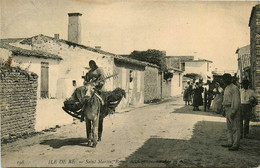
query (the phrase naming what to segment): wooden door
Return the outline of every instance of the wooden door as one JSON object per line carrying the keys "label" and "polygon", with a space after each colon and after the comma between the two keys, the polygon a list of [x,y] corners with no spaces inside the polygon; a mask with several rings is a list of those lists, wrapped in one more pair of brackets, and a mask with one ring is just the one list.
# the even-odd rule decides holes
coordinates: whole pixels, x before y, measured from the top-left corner
{"label": "wooden door", "polygon": [[41,62],[41,98],[48,98],[49,96],[48,97],[49,93],[49,63],[47,62]]}

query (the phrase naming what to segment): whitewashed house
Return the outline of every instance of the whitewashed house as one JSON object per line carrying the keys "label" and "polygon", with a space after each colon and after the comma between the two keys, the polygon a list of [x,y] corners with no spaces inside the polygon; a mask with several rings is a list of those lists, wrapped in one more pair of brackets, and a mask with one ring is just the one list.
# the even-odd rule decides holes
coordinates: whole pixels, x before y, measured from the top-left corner
{"label": "whitewashed house", "polygon": [[185,61],[185,66],[184,75],[187,74],[192,73],[196,73],[198,74],[202,77],[203,81],[203,82],[207,82],[207,80],[212,80],[212,61],[204,59],[199,59],[197,60],[191,60]]}
{"label": "whitewashed house", "polygon": [[[70,117],[72,122],[72,117],[71,117],[61,110],[63,99],[70,97],[72,93],[76,86],[81,86],[83,85],[82,75],[83,77],[89,69],[88,61],[93,60],[104,70],[106,76],[118,73],[117,78],[112,78],[105,83],[104,90],[110,91],[118,87],[124,88],[128,96],[123,99],[119,106],[119,109],[126,108],[133,106],[144,104],[144,72],[146,64],[139,61],[127,58],[108,52],[104,51],[99,48],[94,48],[80,44],[81,42],[81,32],[80,13],[69,13],[68,40],[59,39],[57,33],[53,38],[42,34],[28,38],[6,39],[0,40],[4,44],[23,51],[29,51],[33,53],[44,53],[55,58],[56,59],[46,58],[42,58],[39,61],[37,58],[29,59],[26,57],[16,58],[15,61],[23,65],[27,65],[31,64],[30,71],[34,72],[39,75],[38,84],[38,105],[37,117],[39,122],[35,122],[42,124],[35,130],[39,130],[55,126],[60,124],[60,120],[57,120],[57,113],[65,116],[58,116],[62,118]],[[72,83],[77,83],[75,87]],[[48,108],[52,108],[49,111]],[[132,79],[130,83],[130,78]]]}
{"label": "whitewashed house", "polygon": [[[17,66],[27,71],[37,73],[38,77],[37,98],[38,96],[36,111],[36,115],[35,130],[38,131],[59,125],[68,124],[73,122],[72,118],[64,113],[61,109],[62,104],[63,100],[51,99],[45,99],[49,97],[54,99],[55,93],[55,87],[58,79],[58,67],[62,59],[60,56],[46,52],[33,50],[24,49],[22,48],[13,46],[9,44],[4,40],[1,40],[0,45],[0,63],[3,64],[10,56],[12,59],[12,66]],[[12,41],[16,41],[14,38]]]}

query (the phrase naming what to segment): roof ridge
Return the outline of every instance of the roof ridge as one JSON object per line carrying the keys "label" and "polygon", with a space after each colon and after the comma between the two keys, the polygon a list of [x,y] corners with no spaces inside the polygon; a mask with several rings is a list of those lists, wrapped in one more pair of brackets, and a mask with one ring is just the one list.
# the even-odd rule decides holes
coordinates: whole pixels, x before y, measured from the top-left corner
{"label": "roof ridge", "polygon": [[123,60],[124,59],[129,59],[129,61],[132,61],[140,64],[154,66],[159,67],[154,64],[148,63],[149,62],[140,61],[135,59],[123,57],[123,56],[109,52],[99,49],[94,48],[89,46],[83,45],[85,44],[80,44],[66,40],[62,39],[56,39],[56,38],[41,34],[33,36],[30,38],[27,39],[31,39],[37,37],[46,37],[53,40],[57,40],[58,41],[63,42],[69,45],[73,45],[81,47],[93,52],[96,52],[101,54],[105,54],[115,57],[115,58]]}
{"label": "roof ridge", "polygon": [[14,54],[30,55],[32,56],[45,57],[49,58],[58,59],[62,60],[62,57],[59,56],[54,54],[49,53],[44,51],[36,50],[32,50],[26,49],[19,47],[11,45],[8,43],[6,43],[0,42],[0,48],[4,48],[9,50]]}
{"label": "roof ridge", "polygon": [[[98,52],[96,53],[104,54],[112,56],[117,59],[123,60],[127,60],[133,63],[137,63],[139,64],[153,66],[158,68],[158,66],[154,64],[142,61],[136,60],[137,59],[127,58],[122,56],[118,54],[116,54],[106,51],[99,49],[94,48],[89,46],[83,45],[85,44],[80,44],[66,40],[62,39],[57,39],[53,37],[47,35],[41,34],[40,34],[27,38],[21,38],[22,42],[26,40],[30,40],[34,38],[41,37],[45,37],[50,39],[53,40],[59,41],[65,43],[69,45],[81,47],[93,52]],[[40,51],[38,50],[32,50],[35,51]],[[58,56],[58,57],[62,58],[59,56]]]}

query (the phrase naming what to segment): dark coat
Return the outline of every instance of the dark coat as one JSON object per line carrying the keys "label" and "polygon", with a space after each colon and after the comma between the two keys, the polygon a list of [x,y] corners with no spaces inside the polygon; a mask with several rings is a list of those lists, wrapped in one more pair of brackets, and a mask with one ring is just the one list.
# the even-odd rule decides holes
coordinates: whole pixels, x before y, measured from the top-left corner
{"label": "dark coat", "polygon": [[204,87],[198,86],[199,87],[195,86],[197,87],[193,90],[194,95],[193,98],[193,106],[197,106],[195,107],[202,106],[203,105],[203,101],[202,94],[204,89],[202,88]]}

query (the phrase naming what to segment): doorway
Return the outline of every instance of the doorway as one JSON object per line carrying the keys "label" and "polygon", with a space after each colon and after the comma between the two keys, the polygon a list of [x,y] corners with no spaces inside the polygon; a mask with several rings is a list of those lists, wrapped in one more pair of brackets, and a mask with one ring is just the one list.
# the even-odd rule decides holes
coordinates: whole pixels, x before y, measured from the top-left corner
{"label": "doorway", "polygon": [[49,98],[49,63],[47,62],[41,62],[41,98]]}

